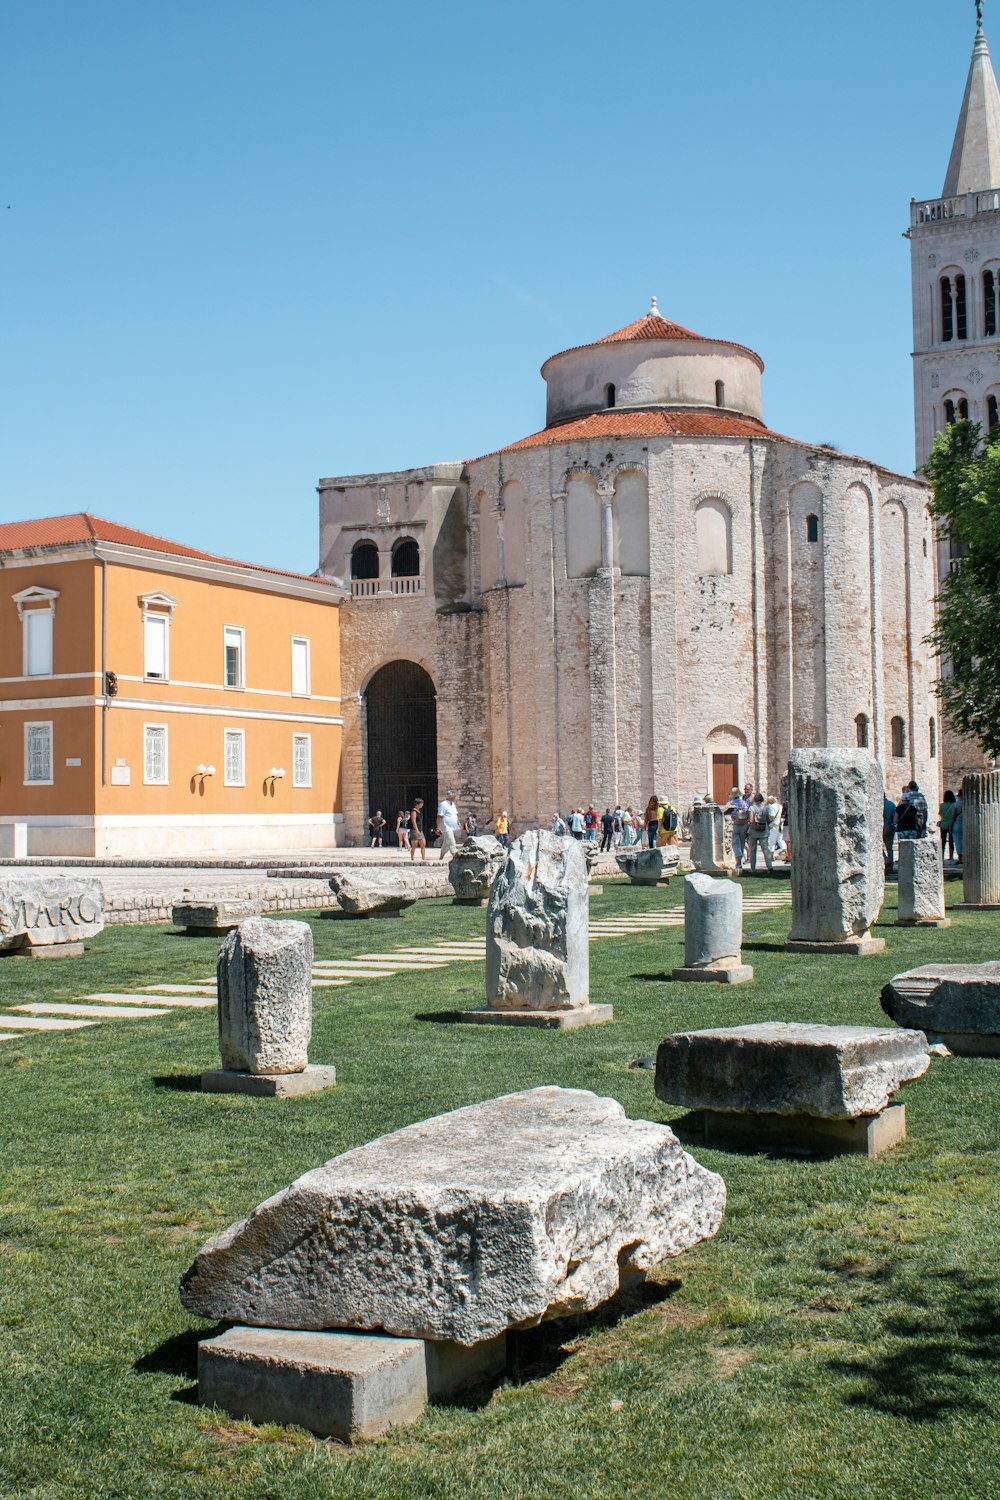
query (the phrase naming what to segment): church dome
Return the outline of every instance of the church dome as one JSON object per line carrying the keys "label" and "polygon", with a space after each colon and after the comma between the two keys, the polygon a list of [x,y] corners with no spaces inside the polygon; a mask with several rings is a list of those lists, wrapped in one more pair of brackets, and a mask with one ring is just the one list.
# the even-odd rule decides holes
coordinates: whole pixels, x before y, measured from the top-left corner
{"label": "church dome", "polygon": [[654,297],[647,315],[594,342],[563,351],[546,359],[541,372],[547,384],[547,426],[552,426],[610,408],[645,411],[651,408],[722,409],[762,420],[760,375],[764,364],[755,352],[732,342],[706,338],[661,316]]}

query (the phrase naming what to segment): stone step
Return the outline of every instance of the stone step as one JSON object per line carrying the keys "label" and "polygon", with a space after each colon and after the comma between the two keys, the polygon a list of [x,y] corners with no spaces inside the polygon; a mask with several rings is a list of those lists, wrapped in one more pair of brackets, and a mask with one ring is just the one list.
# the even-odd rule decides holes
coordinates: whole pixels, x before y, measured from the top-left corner
{"label": "stone step", "polygon": [[216,995],[216,987],[215,982],[201,984],[187,983],[180,984],[164,983],[147,985],[146,990],[150,992],[168,994],[207,994]]}
{"label": "stone step", "polygon": [[158,1003],[172,1010],[179,1008],[214,1008],[217,1003],[214,999],[189,996],[175,996],[165,997],[160,995],[142,994],[125,994],[114,992],[97,992],[79,997],[84,1001],[125,1005],[149,1005]]}
{"label": "stone step", "polygon": [[169,1009],[115,1006],[111,1004],[65,1004],[50,1002],[36,1002],[15,1007],[17,1012],[33,1015],[45,1015],[74,1017],[127,1018],[131,1019],[162,1016],[170,1014]]}
{"label": "stone step", "polygon": [[91,1021],[75,1019],[63,1019],[39,1017],[29,1017],[4,1014],[0,1020],[0,1024],[20,1030],[31,1031],[59,1031],[85,1028],[95,1024]]}

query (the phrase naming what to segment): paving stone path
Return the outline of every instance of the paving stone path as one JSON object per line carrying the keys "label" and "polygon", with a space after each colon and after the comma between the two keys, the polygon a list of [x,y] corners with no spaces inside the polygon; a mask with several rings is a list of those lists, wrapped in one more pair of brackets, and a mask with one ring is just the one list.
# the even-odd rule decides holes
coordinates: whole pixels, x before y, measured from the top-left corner
{"label": "paving stone path", "polygon": [[[216,987],[214,975],[196,982],[147,984],[140,992],[94,992],[69,1002],[34,1002],[19,1005],[0,1015],[0,1041],[23,1040],[26,1032],[76,1030],[108,1020],[138,1020],[167,1015],[174,1009],[215,1007]],[[313,988],[344,987],[357,980],[381,978],[400,973],[436,970],[454,962],[483,960],[486,946],[485,936],[461,940],[440,940],[425,946],[398,946],[389,952],[361,954],[351,958],[316,960],[313,966]],[[684,926],[683,906],[660,911],[593,919],[590,924],[590,941],[658,931],[663,928]],[[778,893],[744,896],[744,915],[790,905],[790,894]]]}

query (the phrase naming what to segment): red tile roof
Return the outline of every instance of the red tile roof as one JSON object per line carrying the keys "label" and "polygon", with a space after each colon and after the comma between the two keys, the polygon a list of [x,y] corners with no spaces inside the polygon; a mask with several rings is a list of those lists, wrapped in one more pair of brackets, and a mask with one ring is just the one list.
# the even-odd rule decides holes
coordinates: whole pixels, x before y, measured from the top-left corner
{"label": "red tile roof", "polygon": [[[748,347],[728,340],[710,339],[662,316],[658,309],[652,309],[641,318],[597,340],[564,350],[559,354],[566,354],[611,343],[642,341],[661,341],[668,340],[706,342],[732,349],[748,355],[764,370],[764,365],[759,355]],[[559,358],[553,354],[550,359]],[[548,361],[542,366],[543,372]]]}
{"label": "red tile roof", "polygon": [[560,424],[552,426],[521,439],[497,451],[504,452],[594,438],[659,437],[672,436],[758,438],[771,438],[788,441],[754,418],[708,408],[703,410],[652,409],[648,410],[606,409]]}
{"label": "red tile roof", "polygon": [[156,553],[202,561],[221,562],[234,566],[299,579],[311,577],[264,565],[252,564],[218,556],[82,512],[0,524],[0,553],[31,549],[78,545],[93,542],[106,542]]}

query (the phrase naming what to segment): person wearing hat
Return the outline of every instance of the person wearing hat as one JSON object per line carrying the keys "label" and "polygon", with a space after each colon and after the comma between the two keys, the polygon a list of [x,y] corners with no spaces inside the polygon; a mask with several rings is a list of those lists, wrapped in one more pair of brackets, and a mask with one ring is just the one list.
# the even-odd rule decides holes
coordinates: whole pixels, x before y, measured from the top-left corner
{"label": "person wearing hat", "polygon": [[749,824],[749,800],[741,795],[739,787],[735,785],[732,789],[730,799],[725,806],[723,813],[731,819],[732,839],[732,847],[736,871],[740,872],[744,862]]}

